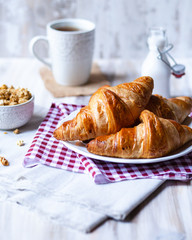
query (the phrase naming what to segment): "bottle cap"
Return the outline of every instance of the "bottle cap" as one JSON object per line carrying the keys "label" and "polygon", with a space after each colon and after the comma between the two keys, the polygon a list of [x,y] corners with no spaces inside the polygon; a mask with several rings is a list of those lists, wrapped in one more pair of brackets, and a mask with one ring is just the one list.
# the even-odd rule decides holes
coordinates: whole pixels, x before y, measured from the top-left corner
{"label": "bottle cap", "polygon": [[[181,64],[176,63],[175,59],[170,55],[169,51],[173,48],[173,44],[168,44],[166,48],[162,51],[159,49],[158,48],[159,55],[156,57],[161,60],[172,70],[172,74],[177,78],[178,78],[182,77],[185,73],[185,66]],[[167,60],[166,61],[163,57],[163,53],[164,54],[167,56]],[[171,60],[175,64],[171,65],[170,61],[168,61]],[[169,57],[169,60],[168,59]]]}
{"label": "bottle cap", "polygon": [[175,77],[179,78],[183,76],[185,73],[185,66],[181,64],[176,64],[171,67],[171,68],[173,72],[172,73]]}

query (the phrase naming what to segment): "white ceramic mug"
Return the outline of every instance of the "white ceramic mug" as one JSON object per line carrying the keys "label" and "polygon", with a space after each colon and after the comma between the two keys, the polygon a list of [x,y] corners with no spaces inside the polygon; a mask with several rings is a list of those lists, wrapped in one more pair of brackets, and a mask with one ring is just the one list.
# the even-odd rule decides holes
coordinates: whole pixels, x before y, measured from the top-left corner
{"label": "white ceramic mug", "polygon": [[[87,82],[90,74],[92,63],[93,54],[94,48],[94,42],[95,24],[87,20],[81,19],[59,19],[61,20],[56,20],[47,24],[47,36],[37,36],[32,39],[30,43],[30,49],[33,55],[39,60],[51,68],[56,81],[61,85],[70,86],[81,85]],[[48,42],[49,45],[50,63],[45,59],[41,58],[36,50],[36,45],[41,40]]]}

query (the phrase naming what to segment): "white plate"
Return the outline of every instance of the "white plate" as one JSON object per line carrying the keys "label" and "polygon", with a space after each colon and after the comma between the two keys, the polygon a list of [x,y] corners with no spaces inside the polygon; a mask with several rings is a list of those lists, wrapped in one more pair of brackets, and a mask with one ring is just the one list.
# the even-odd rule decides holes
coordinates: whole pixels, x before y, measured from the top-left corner
{"label": "white plate", "polygon": [[[78,145],[77,141],[62,141],[65,146],[69,149],[85,156],[91,158],[103,161],[118,163],[130,163],[135,164],[154,163],[159,162],[166,161],[177,158],[183,156],[192,151],[192,141],[186,144],[181,148],[169,155],[163,157],[150,159],[129,159],[112,157],[102,156],[94,154],[91,153],[87,151],[86,146],[83,142],[79,144]],[[59,126],[64,122],[72,119],[76,116],[79,111],[80,110],[77,110],[73,112],[60,122],[58,125]],[[186,122],[187,125],[192,128],[192,122],[191,118],[188,118]]]}

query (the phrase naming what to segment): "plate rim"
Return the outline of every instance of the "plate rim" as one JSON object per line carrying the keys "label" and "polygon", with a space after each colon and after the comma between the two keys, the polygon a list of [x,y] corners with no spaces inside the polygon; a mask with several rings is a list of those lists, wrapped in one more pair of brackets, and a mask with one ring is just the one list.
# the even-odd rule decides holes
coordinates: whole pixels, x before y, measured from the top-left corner
{"label": "plate rim", "polygon": [[[75,152],[91,159],[100,161],[107,162],[127,164],[136,164],[155,163],[162,162],[172,160],[183,156],[187,154],[192,151],[192,145],[191,145],[180,152],[178,153],[174,153],[167,156],[165,156],[158,158],[148,158],[150,159],[144,158],[123,158],[113,157],[98,155],[88,152],[87,148],[84,146],[79,146],[75,145],[75,142],[77,141],[61,141],[67,148]],[[64,122],[70,120],[75,117],[80,110],[81,109],[79,109],[72,112],[58,123],[58,127]],[[78,148],[82,148],[81,147],[86,150],[82,150]],[[188,144],[190,143],[191,141],[189,141]],[[186,144],[183,146],[187,145],[187,142]],[[177,152],[179,150],[178,148]]]}

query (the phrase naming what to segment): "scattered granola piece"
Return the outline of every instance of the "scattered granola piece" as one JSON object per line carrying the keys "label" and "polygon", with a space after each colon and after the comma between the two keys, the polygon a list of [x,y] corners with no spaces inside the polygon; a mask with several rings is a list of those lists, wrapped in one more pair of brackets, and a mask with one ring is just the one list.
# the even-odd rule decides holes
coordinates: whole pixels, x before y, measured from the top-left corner
{"label": "scattered granola piece", "polygon": [[15,133],[13,134],[19,134],[20,132],[20,130],[19,129],[15,129],[13,132]]}
{"label": "scattered granola piece", "polygon": [[22,140],[18,140],[17,143],[18,146],[23,146],[24,145],[24,141]]}
{"label": "scattered granola piece", "polygon": [[3,157],[0,156],[0,162],[3,164],[1,165],[8,166],[9,164],[8,160]]}
{"label": "scattered granola piece", "polygon": [[4,134],[9,134],[6,132],[4,132]]}

